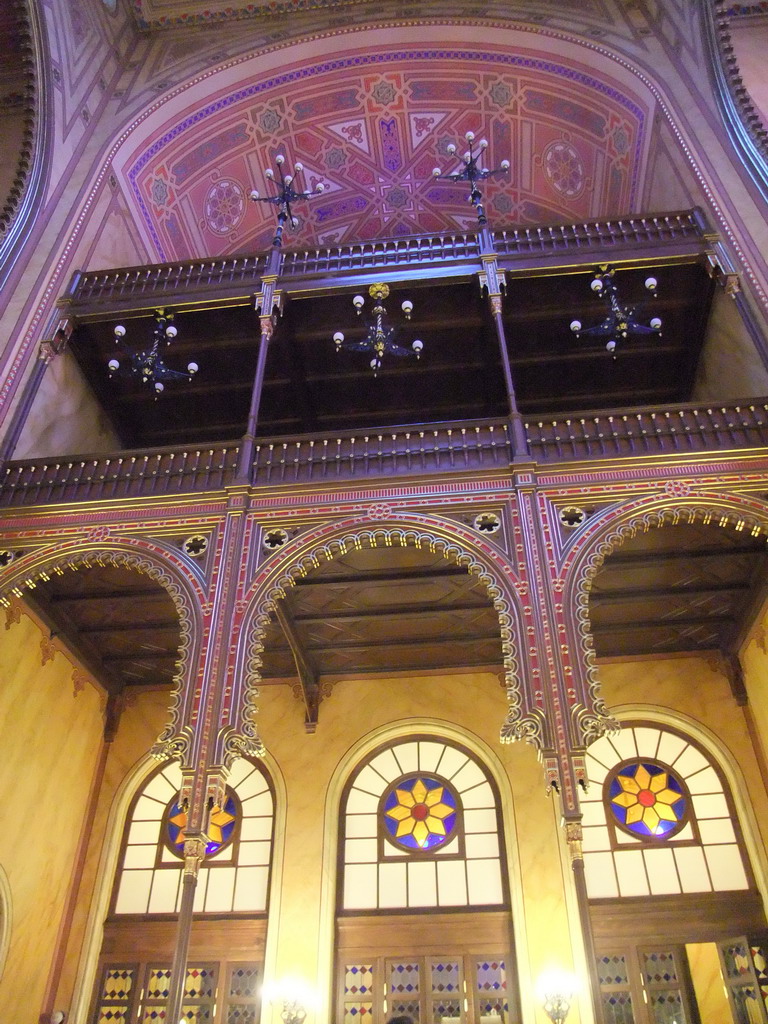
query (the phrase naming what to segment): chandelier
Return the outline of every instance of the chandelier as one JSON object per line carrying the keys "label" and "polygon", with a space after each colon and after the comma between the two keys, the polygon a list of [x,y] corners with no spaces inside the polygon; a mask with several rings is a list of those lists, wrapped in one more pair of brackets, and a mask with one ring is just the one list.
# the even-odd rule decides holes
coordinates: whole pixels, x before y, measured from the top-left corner
{"label": "chandelier", "polygon": [[[441,180],[449,180],[455,182],[466,181],[470,182],[470,193],[467,200],[476,208],[479,224],[484,225],[488,222],[482,202],[482,195],[477,185],[478,181],[508,173],[510,166],[509,160],[503,160],[498,168],[492,169],[480,166],[479,162],[488,146],[488,141],[484,138],[480,139],[476,154],[474,148],[475,133],[468,131],[464,136],[470,148],[463,155],[463,164],[462,169],[445,175],[439,167],[434,168],[432,173],[435,178]],[[457,151],[456,145],[452,143],[447,146],[447,153],[453,157]]]}
{"label": "chandelier", "polygon": [[[423,349],[423,342],[418,339],[414,340],[409,348],[400,345],[394,340],[399,332],[397,328],[386,324],[385,319],[387,312],[383,303],[389,294],[389,286],[383,283],[376,283],[369,287],[368,292],[374,302],[372,319],[366,322],[366,335],[362,340],[346,340],[342,331],[336,331],[332,337],[338,351],[345,350],[367,352],[372,354],[370,365],[375,377],[382,364],[382,360],[385,355],[393,355],[399,357],[407,357],[415,354],[418,360]],[[359,317],[362,313],[365,302],[364,296],[357,294],[352,301]],[[400,304],[407,321],[410,319],[414,304],[407,299]]]}
{"label": "chandelier", "polygon": [[[118,358],[112,357],[108,363],[110,378],[117,374],[141,376],[141,382],[155,389],[156,396],[164,391],[166,381],[189,380],[198,372],[198,364],[192,360],[188,363],[186,371],[172,369],[165,364],[162,351],[177,335],[177,329],[173,322],[173,312],[160,308],[155,311],[151,346],[145,349],[133,352],[127,351],[125,357],[129,363],[123,366]],[[126,326],[119,324],[114,327],[115,343],[120,346],[127,333]]]}
{"label": "chandelier", "polygon": [[[615,352],[619,341],[625,341],[630,334],[653,334],[660,335],[662,322],[658,316],[651,318],[648,325],[641,323],[636,317],[637,306],[625,305],[620,302],[617,285],[614,279],[615,269],[607,265],[600,265],[596,271],[590,286],[593,292],[602,299],[606,306],[606,316],[599,324],[584,329],[580,320],[574,319],[570,324],[570,328],[579,338],[583,335],[608,339],[605,346],[607,351],[616,358]],[[646,290],[655,296],[657,292],[657,279],[650,275],[644,282]]]}
{"label": "chandelier", "polygon": [[299,190],[295,187],[298,175],[302,173],[304,169],[302,164],[298,161],[294,166],[294,175],[284,173],[283,167],[286,157],[282,154],[278,154],[274,159],[278,167],[279,181],[271,167],[267,168],[264,173],[266,177],[277,190],[275,194],[263,196],[254,188],[250,193],[250,199],[255,202],[267,203],[277,207],[278,227],[272,244],[279,248],[282,242],[282,236],[285,223],[289,222],[293,228],[297,227],[299,222],[293,213],[291,205],[297,200],[308,199],[321,194],[325,186],[320,182],[311,190]]}

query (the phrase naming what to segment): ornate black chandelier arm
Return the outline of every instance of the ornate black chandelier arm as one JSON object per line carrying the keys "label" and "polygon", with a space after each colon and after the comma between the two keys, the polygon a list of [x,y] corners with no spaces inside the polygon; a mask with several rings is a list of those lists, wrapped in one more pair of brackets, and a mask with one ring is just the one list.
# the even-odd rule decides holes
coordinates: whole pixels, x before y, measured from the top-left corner
{"label": "ornate black chandelier arm", "polygon": [[133,375],[141,378],[142,383],[153,387],[157,395],[164,390],[164,381],[190,380],[199,370],[197,362],[189,361],[186,371],[175,370],[165,365],[161,350],[162,346],[168,346],[177,335],[177,329],[173,323],[173,313],[164,309],[158,309],[155,313],[151,347],[137,351],[130,351],[123,343],[127,330],[121,323],[114,327],[115,342],[118,347],[117,354],[128,361],[128,365],[122,365],[119,358],[113,356],[108,363],[110,377],[119,374],[125,376]]}
{"label": "ornate black chandelier arm", "polygon": [[[270,204],[277,207],[278,226],[272,244],[277,247],[281,245],[284,226],[287,220],[294,228],[298,226],[298,220],[294,215],[290,205],[298,200],[306,200],[321,194],[324,190],[324,186],[321,181],[312,189],[298,190],[295,186],[296,178],[293,174],[285,174],[283,167],[285,160],[284,155],[280,154],[275,158],[278,169],[279,178],[275,177],[274,171],[270,168],[266,169],[265,176],[277,190],[275,194],[263,196],[255,189],[251,191],[250,196],[251,201]],[[304,171],[303,165],[298,161],[294,166],[294,174],[297,176]]]}
{"label": "ornate black chandelier arm", "polygon": [[[469,145],[469,150],[463,154],[463,165],[461,170],[444,174],[438,166],[433,169],[433,177],[438,180],[449,180],[455,183],[466,181],[470,183],[470,193],[467,200],[477,209],[478,223],[482,226],[488,222],[482,202],[483,197],[477,183],[492,177],[498,177],[508,173],[510,166],[509,160],[503,160],[498,168],[490,169],[480,166],[478,162],[488,146],[488,141],[484,138],[479,141],[477,153],[474,148],[475,135],[471,131],[466,133],[465,138]],[[447,151],[450,156],[454,156],[457,149],[456,145],[452,143],[447,146]]]}
{"label": "ornate black chandelier arm", "polygon": [[[398,328],[386,324],[384,320],[387,314],[384,302],[389,294],[389,286],[383,283],[378,283],[370,286],[369,295],[374,302],[373,313],[375,318],[365,321],[366,336],[359,340],[346,341],[344,334],[340,331],[334,332],[333,339],[338,353],[343,349],[352,351],[369,352],[372,356],[370,364],[375,377],[382,364],[382,360],[385,355],[393,355],[398,357],[415,356],[419,359],[424,344],[418,339],[414,340],[410,348],[399,345],[393,340],[398,334]],[[356,295],[352,300],[358,316],[361,316],[365,301],[363,295]],[[405,317],[409,321],[414,304],[406,299],[401,305]]]}
{"label": "ornate black chandelier arm", "polygon": [[[606,317],[598,324],[584,329],[580,320],[574,318],[569,327],[578,337],[585,336],[608,338],[605,349],[614,356],[618,341],[627,339],[630,334],[660,335],[662,322],[658,316],[652,317],[647,325],[640,322],[636,317],[637,306],[623,306],[619,300],[618,288],[614,279],[615,270],[607,265],[602,265],[596,271],[590,286],[593,292],[601,298],[608,307]],[[645,288],[655,296],[657,288],[657,279],[650,275],[645,281]]]}

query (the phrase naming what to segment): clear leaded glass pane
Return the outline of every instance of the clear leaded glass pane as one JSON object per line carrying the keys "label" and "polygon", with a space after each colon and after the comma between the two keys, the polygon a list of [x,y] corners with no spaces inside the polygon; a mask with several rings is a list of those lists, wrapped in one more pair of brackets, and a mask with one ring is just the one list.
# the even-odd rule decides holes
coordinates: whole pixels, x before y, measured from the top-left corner
{"label": "clear leaded glass pane", "polygon": [[369,1024],[373,1019],[373,1004],[369,1002],[353,1002],[345,1005],[344,1020],[344,1024]]}
{"label": "clear leaded glass pane", "polygon": [[728,978],[732,979],[751,975],[751,969],[749,952],[746,946],[740,943],[723,945],[722,950]]}
{"label": "clear leaded glass pane", "polygon": [[235,1005],[228,1008],[226,1020],[226,1024],[257,1024],[257,1010],[255,1006]]}
{"label": "clear leaded glass pane", "polygon": [[677,982],[677,976],[674,953],[661,951],[643,954],[645,976],[647,983],[652,984],[656,983],[661,984]]}
{"label": "clear leaded glass pane", "polygon": [[686,1024],[686,1018],[679,990],[657,990],[649,993],[649,1004],[653,1018],[654,1024]]}
{"label": "clear leaded glass pane", "polygon": [[458,993],[460,989],[460,964],[455,961],[434,961],[431,966],[432,994],[453,993]]}
{"label": "clear leaded glass pane", "polygon": [[754,969],[762,997],[767,1009],[768,1009],[768,961],[762,948],[758,946],[751,946],[751,951]]}
{"label": "clear leaded glass pane", "polygon": [[406,1015],[411,1017],[415,1024],[420,1024],[420,1003],[419,999],[420,983],[420,976],[419,963],[415,962],[404,961],[390,963],[389,970],[389,989],[390,1015]]}
{"label": "clear leaded glass pane", "polygon": [[161,1005],[150,1006],[145,1008],[141,1018],[142,1024],[164,1024],[166,1018],[165,1007]]}
{"label": "clear leaded glass pane", "polygon": [[105,972],[102,990],[102,1001],[114,1000],[125,1001],[130,997],[134,980],[135,970],[131,968],[108,968]]}
{"label": "clear leaded glass pane", "polygon": [[184,1005],[180,1019],[180,1024],[208,1024],[212,1019],[211,1007],[207,1005]]}
{"label": "clear leaded glass pane", "polygon": [[257,967],[244,965],[231,968],[230,979],[229,994],[230,998],[253,999],[256,997],[257,987],[259,980],[259,971]]}
{"label": "clear leaded glass pane", "polygon": [[127,1024],[129,1017],[129,1009],[128,1005],[110,1004],[100,1006],[96,1020],[98,1024]]}
{"label": "clear leaded glass pane", "polygon": [[504,960],[489,960],[476,961],[476,987],[478,995],[480,1014],[484,1024],[492,1024],[496,1021],[508,1021],[507,981]]}
{"label": "clear leaded glass pane", "polygon": [[369,964],[354,964],[345,966],[345,996],[360,997],[369,996],[372,990],[373,980],[373,966]]}
{"label": "clear leaded glass pane", "polygon": [[462,998],[460,965],[458,961],[433,960],[430,965],[431,985],[432,990],[431,1003],[431,1018],[434,1024],[461,1020],[461,1006]]}
{"label": "clear leaded glass pane", "polygon": [[597,967],[599,979],[601,985],[628,985],[628,975],[625,957],[621,955],[605,955],[597,957]]}
{"label": "clear leaded glass pane", "polygon": [[450,999],[446,998],[434,999],[432,1002],[432,1016],[433,1024],[446,1024],[453,1021],[461,1021],[461,1001],[459,997]]}
{"label": "clear leaded glass pane", "polygon": [[212,1000],[214,995],[216,973],[215,968],[208,966],[202,967],[189,967],[186,974],[184,992],[184,1000]]}
{"label": "clear leaded glass pane", "polygon": [[390,965],[390,994],[394,997],[402,996],[404,998],[418,997],[420,988],[419,981],[419,964],[411,962],[397,962]]}
{"label": "clear leaded glass pane", "polygon": [[610,992],[602,994],[603,1016],[605,1024],[634,1024],[634,1016],[630,992]]}

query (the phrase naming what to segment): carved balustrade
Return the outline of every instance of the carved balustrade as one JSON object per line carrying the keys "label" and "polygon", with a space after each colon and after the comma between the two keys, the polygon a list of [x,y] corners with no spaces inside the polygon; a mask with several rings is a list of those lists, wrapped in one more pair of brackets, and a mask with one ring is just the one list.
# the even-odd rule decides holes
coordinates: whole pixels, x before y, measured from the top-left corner
{"label": "carved balustrade", "polygon": [[[509,467],[513,456],[505,421],[488,420],[350,431],[335,434],[258,439],[250,481],[256,487],[319,482],[368,481],[467,471],[498,471]],[[732,405],[691,404],[667,408],[578,414],[558,419],[530,419],[525,425],[532,461],[547,466],[564,462],[746,450],[768,446],[768,402],[762,401]],[[112,454],[8,462],[0,494],[0,507],[16,507],[76,501],[91,501],[218,491],[235,482],[238,442],[230,445],[168,448]]]}

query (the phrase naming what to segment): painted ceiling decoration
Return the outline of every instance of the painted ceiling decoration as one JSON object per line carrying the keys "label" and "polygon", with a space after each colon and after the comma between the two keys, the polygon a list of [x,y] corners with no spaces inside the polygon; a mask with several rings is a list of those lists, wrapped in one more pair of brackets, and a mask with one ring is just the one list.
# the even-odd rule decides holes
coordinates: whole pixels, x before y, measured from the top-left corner
{"label": "painted ceiling decoration", "polygon": [[406,235],[474,230],[476,222],[465,187],[432,179],[433,166],[453,169],[446,147],[456,141],[460,151],[467,130],[488,138],[487,164],[512,163],[509,178],[487,182],[485,192],[491,223],[496,228],[577,221],[625,214],[639,206],[652,112],[650,101],[585,66],[547,52],[506,48],[406,48],[394,45],[374,51],[360,48],[320,61],[284,65],[275,72],[210,91],[198,103],[190,103],[141,145],[136,143],[122,166],[122,184],[161,261],[258,251],[269,245],[274,228],[271,211],[246,199],[252,187],[264,190],[264,172],[281,152],[304,165],[307,188],[324,183],[324,195],[302,206],[300,224],[288,242],[293,249]]}
{"label": "painted ceiling decoration", "polygon": [[[372,0],[132,0],[131,8],[138,27],[143,30],[166,29],[175,26],[208,24],[243,19],[332,8],[358,8],[363,5],[375,6]],[[552,13],[550,0],[517,0],[486,0],[483,15],[526,17],[538,22],[546,22]],[[604,18],[606,13],[602,0],[558,0],[559,12],[570,11],[583,15],[593,15]],[[103,0],[107,6],[114,10],[115,0]],[[418,4],[414,4],[414,13],[418,13]]]}

